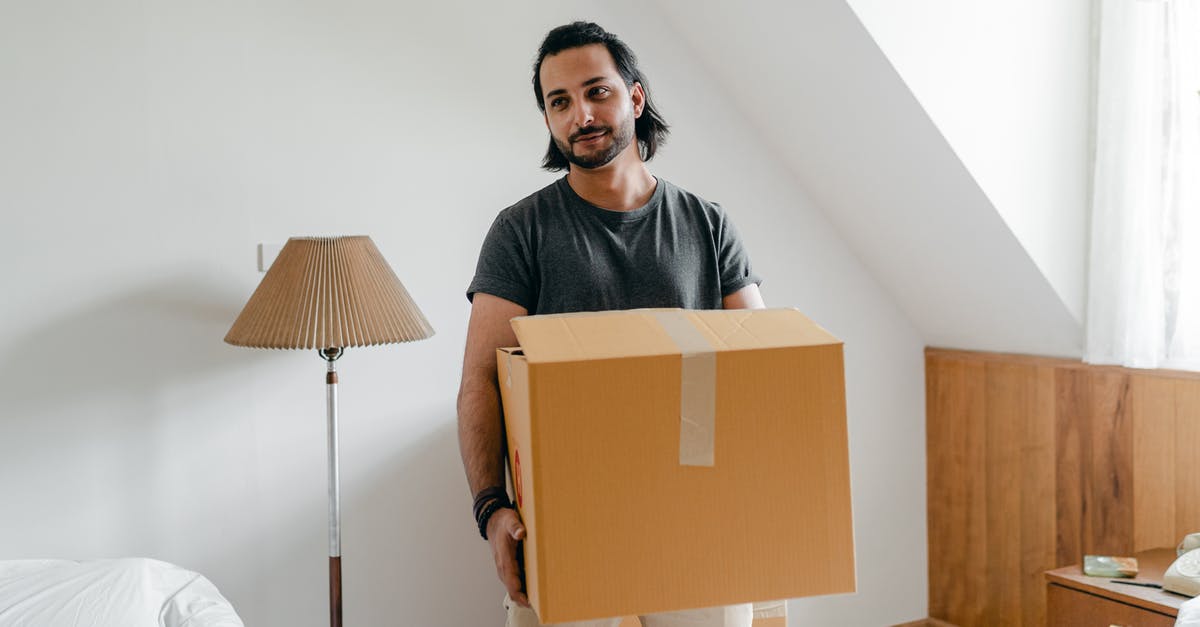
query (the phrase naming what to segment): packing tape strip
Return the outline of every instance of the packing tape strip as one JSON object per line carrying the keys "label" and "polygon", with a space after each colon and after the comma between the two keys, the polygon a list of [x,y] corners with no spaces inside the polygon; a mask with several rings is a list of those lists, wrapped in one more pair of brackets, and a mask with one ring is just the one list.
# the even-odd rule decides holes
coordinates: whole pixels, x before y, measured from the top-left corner
{"label": "packing tape strip", "polygon": [[681,375],[680,436],[680,465],[714,467],[716,369],[716,354],[711,344],[693,325],[681,311],[652,312],[655,318],[682,352]]}

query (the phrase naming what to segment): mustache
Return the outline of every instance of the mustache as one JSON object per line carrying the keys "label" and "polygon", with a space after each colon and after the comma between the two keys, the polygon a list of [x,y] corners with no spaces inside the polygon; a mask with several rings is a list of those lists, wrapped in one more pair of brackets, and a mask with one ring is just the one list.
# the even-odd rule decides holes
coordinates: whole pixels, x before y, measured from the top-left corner
{"label": "mustache", "polygon": [[611,132],[611,127],[603,126],[591,126],[583,128],[569,136],[569,141],[573,143],[583,136],[594,134],[600,132]]}

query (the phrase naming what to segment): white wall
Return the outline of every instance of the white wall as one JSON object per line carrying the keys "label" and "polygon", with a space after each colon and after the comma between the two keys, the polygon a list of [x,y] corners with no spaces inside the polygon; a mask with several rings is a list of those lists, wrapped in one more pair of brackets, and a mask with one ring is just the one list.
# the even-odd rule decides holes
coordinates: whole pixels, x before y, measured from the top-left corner
{"label": "white wall", "polygon": [[927,112],[1077,320],[1082,320],[1085,302],[1088,219],[1088,150],[1091,0],[1020,0],[1001,2],[847,0]]}
{"label": "white wall", "polygon": [[764,152],[787,169],[787,175],[808,193],[835,228],[836,232],[902,309],[927,345],[978,350],[1068,356],[1082,353],[1082,327],[1006,223],[844,0],[814,0],[783,4],[761,3],[733,4],[719,0],[658,0],[657,4],[696,59],[721,86],[759,138]]}
{"label": "white wall", "polygon": [[313,353],[240,350],[219,341],[261,276],[254,269],[255,244],[298,234],[371,234],[439,333],[431,341],[348,352],[341,362],[344,579],[347,623],[370,625],[499,625],[501,593],[486,547],[474,531],[455,441],[454,404],[468,305],[463,295],[483,235],[495,212],[554,178],[536,168],[546,138],[527,83],[536,45],[548,27],[584,15],[620,33],[638,50],[674,135],[652,170],[727,206],[744,233],[772,305],[796,305],[845,340],[860,592],[792,603],[792,625],[882,625],[926,615],[922,343],[911,325],[840,240],[815,206],[768,153],[713,79],[698,67],[660,19],[632,3],[543,2],[481,10],[474,2],[406,5],[366,2],[160,3],[59,1],[6,5],[0,12],[0,201],[10,231],[0,261],[5,270],[0,335],[9,357],[0,368],[0,494],[6,495],[0,558],[152,556],[199,570],[215,581],[251,625],[322,625],[325,620],[325,465],[323,363]]}

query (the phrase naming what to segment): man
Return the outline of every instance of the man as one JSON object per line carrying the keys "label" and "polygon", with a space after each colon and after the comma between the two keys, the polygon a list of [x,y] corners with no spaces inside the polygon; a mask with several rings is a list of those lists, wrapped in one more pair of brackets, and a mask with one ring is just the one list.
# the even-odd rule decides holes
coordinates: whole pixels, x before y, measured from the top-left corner
{"label": "man", "polygon": [[[578,311],[664,307],[699,309],[763,307],[759,286],[737,232],[720,207],[652,176],[645,167],[669,129],[655,110],[633,52],[615,36],[593,23],[576,22],[552,30],[542,43],[533,72],[534,93],[551,137],[542,166],[550,170],[569,170],[566,176],[500,213],[483,243],[476,274],[466,293],[472,304],[458,405],[460,447],[480,530],[490,543],[498,574],[508,592],[509,627],[536,627],[538,623],[523,592],[517,550],[525,531],[505,492],[505,439],[497,384],[495,348],[518,343],[508,321],[517,316]],[[751,609],[745,605],[643,617],[648,627],[673,625],[749,627]],[[572,624],[587,627],[616,626],[617,619]],[[605,515],[602,504],[597,504],[597,515]]]}

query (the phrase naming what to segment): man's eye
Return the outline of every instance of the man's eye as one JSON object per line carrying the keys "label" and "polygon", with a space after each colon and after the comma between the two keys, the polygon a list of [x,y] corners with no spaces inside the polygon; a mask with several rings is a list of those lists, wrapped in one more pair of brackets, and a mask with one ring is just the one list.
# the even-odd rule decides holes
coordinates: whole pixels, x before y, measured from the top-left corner
{"label": "man's eye", "polygon": [[553,108],[561,108],[566,102],[565,98],[557,97],[550,102],[550,106]]}
{"label": "man's eye", "polygon": [[596,87],[591,91],[591,95],[595,97],[603,97],[608,95],[610,91],[607,87]]}

